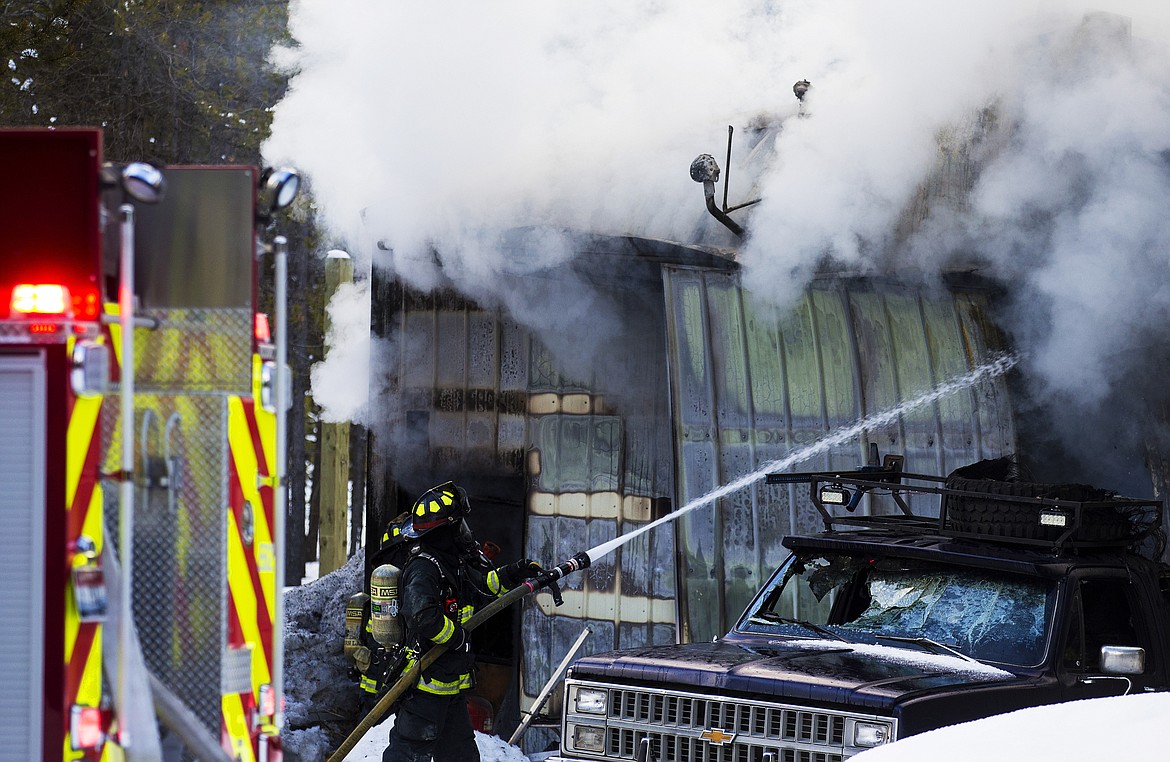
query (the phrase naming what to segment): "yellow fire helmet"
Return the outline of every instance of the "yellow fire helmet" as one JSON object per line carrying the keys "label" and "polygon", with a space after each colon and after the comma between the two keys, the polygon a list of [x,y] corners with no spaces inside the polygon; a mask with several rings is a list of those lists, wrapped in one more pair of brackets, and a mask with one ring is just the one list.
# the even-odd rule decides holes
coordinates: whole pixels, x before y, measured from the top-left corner
{"label": "yellow fire helmet", "polygon": [[465,490],[450,481],[431,488],[422,494],[413,505],[410,511],[395,519],[387,529],[387,535],[384,539],[392,542],[399,539],[414,540],[437,528],[458,523],[470,513],[470,504]]}

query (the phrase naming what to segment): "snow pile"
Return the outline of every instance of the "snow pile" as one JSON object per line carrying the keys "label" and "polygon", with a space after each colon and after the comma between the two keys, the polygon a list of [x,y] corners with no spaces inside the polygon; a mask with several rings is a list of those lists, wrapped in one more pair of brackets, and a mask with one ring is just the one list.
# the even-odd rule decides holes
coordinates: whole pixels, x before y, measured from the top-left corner
{"label": "snow pile", "polygon": [[1170,715],[1170,694],[1158,693],[1085,700],[1027,709],[936,730],[864,752],[852,758],[856,762],[1007,762],[1096,762],[1109,759],[1133,761],[1162,760],[1168,758],[1164,729],[1165,718]]}
{"label": "snow pile", "polygon": [[305,585],[287,590],[285,594],[285,723],[284,742],[286,751],[304,760],[324,759],[337,748],[361,719],[358,690],[348,673],[348,663],[343,653],[345,608],[347,598],[362,589],[363,553],[352,557],[344,567]]}

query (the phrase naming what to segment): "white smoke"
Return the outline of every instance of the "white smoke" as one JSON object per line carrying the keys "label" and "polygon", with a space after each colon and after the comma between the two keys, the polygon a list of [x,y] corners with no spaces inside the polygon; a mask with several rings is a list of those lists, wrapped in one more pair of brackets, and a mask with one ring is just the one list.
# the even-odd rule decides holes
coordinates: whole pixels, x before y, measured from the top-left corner
{"label": "white smoke", "polygon": [[975,190],[970,220],[984,235],[981,250],[995,259],[1001,271],[1023,279],[1045,310],[1052,330],[1037,337],[1034,365],[1052,390],[1096,402],[1106,397],[1120,374],[1136,370],[1124,355],[1149,341],[1146,332],[1170,319],[1170,297],[1166,285],[1170,272],[1170,228],[1163,222],[1170,199],[1170,59],[1165,48],[1146,51],[1120,45],[1108,34],[1086,41],[1076,32],[1054,40],[1048,55],[1033,63],[1004,109],[1017,126],[1010,148],[993,159]]}
{"label": "white smoke", "polygon": [[[1014,336],[1027,353],[1027,372],[1041,380],[1043,392],[1088,412],[1115,398],[1170,316],[1170,233],[1163,220],[1170,201],[1170,65],[1170,6],[1150,1],[998,0],[964,4],[903,0],[875,3],[864,0],[631,0],[573,4],[518,0],[413,5],[372,0],[299,0],[291,4],[291,28],[298,45],[276,57],[297,72],[276,113],[266,158],[295,165],[308,174],[332,233],[353,243],[352,252],[424,288],[447,280],[478,300],[507,303],[517,282],[575,255],[562,241],[523,249],[505,245],[502,231],[518,226],[547,225],[688,240],[704,219],[701,191],[686,173],[697,153],[721,154],[728,124],[743,126],[761,113],[784,119],[768,171],[754,180],[763,201],[751,211],[748,240],[740,252],[747,284],[784,302],[826,258],[851,269],[935,272],[962,259],[1016,288]],[[966,130],[981,115],[994,121],[975,148],[981,169],[967,194],[939,204],[891,256],[907,208],[936,166],[940,135]],[[1118,12],[1133,20],[1133,44],[1085,32],[1085,12]],[[806,118],[794,118],[793,81],[811,79]],[[754,192],[743,174],[732,178],[733,203]],[[553,298],[550,313],[571,322],[577,313]],[[346,371],[329,382],[363,377]]]}
{"label": "white smoke", "polygon": [[[1159,397],[1150,381],[1166,372],[1169,344],[1162,328],[1170,318],[1170,227],[1163,222],[1170,199],[1170,51],[1167,42],[1129,38],[1126,18],[1055,5],[1042,14],[1022,4],[934,12],[896,3],[860,7],[847,25],[855,29],[901,29],[899,35],[849,35],[856,45],[814,81],[808,100],[812,117],[788,124],[776,142],[776,163],[762,181],[763,201],[750,226],[751,237],[743,253],[747,283],[758,292],[798,293],[808,274],[827,258],[850,269],[938,272],[959,262],[973,263],[1009,286],[1013,302],[1008,329],[1023,352],[1033,398],[1064,448],[1084,444],[1083,459],[1132,459],[1141,438],[1154,435],[1144,424]],[[891,247],[900,223],[939,160],[940,135],[953,151],[968,150],[977,170],[968,193],[935,193],[929,215],[901,247]]]}
{"label": "white smoke", "polygon": [[366,421],[369,399],[370,357],[369,322],[371,299],[368,280],[357,283],[344,283],[340,285],[326,306],[330,324],[325,337],[326,361],[315,363],[311,369],[310,378],[315,403],[322,408],[321,419],[326,422]]}

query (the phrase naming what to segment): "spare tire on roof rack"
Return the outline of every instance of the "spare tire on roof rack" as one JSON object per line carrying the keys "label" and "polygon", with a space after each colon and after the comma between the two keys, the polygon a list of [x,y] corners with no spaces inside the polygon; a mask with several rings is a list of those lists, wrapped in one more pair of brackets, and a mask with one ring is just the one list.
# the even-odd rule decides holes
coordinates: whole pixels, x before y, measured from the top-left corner
{"label": "spare tire on roof rack", "polygon": [[[1009,456],[979,462],[956,470],[947,477],[944,485],[949,491],[945,496],[946,529],[952,532],[1015,540],[1057,542],[1068,529],[1041,522],[1041,511],[1054,509],[1054,503],[1033,502],[1029,499],[1055,500],[1091,504],[1082,507],[1079,525],[1066,540],[1091,545],[1124,546],[1145,536],[1143,515],[1148,509],[1146,505],[1128,506],[1115,492],[1080,483],[1055,484],[1020,481],[1014,459]],[[1094,503],[1113,503],[1105,505],[1090,505]]]}

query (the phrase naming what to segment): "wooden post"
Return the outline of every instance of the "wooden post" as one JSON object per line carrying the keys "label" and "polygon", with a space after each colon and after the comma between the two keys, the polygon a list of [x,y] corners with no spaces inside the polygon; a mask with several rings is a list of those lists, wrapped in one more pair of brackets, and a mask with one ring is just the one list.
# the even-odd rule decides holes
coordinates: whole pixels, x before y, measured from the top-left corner
{"label": "wooden post", "polygon": [[[348,515],[349,501],[348,486],[350,470],[350,423],[320,423],[320,496],[319,575],[323,576],[343,566],[348,558]],[[336,250],[329,252],[326,261],[326,307],[341,284],[353,281],[353,268],[351,258],[344,252]],[[329,335],[331,323],[326,310],[325,321],[325,334]]]}

